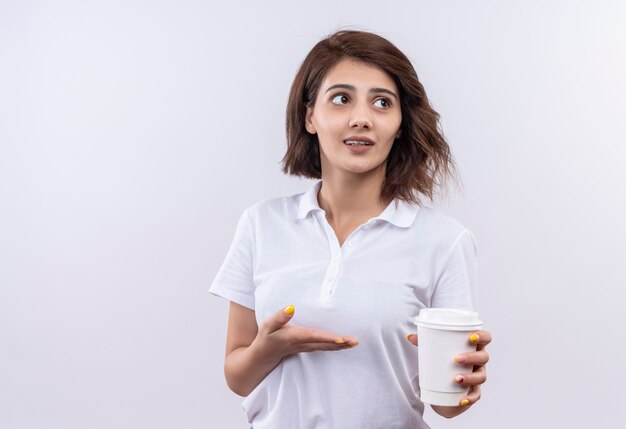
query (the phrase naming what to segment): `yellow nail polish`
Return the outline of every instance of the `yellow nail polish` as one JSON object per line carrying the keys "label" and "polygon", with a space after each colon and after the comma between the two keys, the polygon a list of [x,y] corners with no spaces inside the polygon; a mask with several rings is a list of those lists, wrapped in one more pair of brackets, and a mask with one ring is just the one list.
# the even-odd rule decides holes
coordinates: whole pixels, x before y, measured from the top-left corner
{"label": "yellow nail polish", "polygon": [[469,338],[470,342],[475,343],[477,343],[479,340],[479,335],[474,333]]}
{"label": "yellow nail polish", "polygon": [[343,340],[336,340],[335,343],[338,344],[343,344],[346,342]]}
{"label": "yellow nail polish", "polygon": [[355,346],[359,345],[359,343],[357,340],[354,345]]}
{"label": "yellow nail polish", "polygon": [[406,338],[410,341],[410,337],[416,334],[408,334]]}
{"label": "yellow nail polish", "polygon": [[292,304],[291,304],[285,308],[284,311],[286,314],[291,315],[294,313],[295,309],[294,305]]}
{"label": "yellow nail polish", "polygon": [[469,404],[469,400],[465,399],[463,399],[460,403],[461,406],[465,406]]}

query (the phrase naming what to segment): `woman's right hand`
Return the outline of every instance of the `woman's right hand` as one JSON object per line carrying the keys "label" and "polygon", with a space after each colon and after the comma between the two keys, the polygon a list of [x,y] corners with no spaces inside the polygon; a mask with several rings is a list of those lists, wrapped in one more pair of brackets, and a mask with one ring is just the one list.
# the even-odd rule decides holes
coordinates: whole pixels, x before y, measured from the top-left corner
{"label": "woman's right hand", "polygon": [[271,359],[281,359],[287,356],[301,352],[324,351],[336,351],[354,347],[360,343],[354,337],[338,335],[317,329],[287,325],[293,317],[295,309],[293,305],[289,305],[265,320],[260,326],[255,341],[257,350],[263,355]]}

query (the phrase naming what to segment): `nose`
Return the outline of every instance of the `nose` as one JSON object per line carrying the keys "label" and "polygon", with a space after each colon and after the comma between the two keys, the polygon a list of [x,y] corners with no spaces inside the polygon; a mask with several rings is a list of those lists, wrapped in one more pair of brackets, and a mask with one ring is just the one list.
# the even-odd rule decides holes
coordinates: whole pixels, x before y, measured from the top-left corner
{"label": "nose", "polygon": [[349,128],[371,128],[372,124],[370,115],[369,106],[363,105],[363,103],[355,103],[354,106],[356,106],[352,109],[349,124]]}

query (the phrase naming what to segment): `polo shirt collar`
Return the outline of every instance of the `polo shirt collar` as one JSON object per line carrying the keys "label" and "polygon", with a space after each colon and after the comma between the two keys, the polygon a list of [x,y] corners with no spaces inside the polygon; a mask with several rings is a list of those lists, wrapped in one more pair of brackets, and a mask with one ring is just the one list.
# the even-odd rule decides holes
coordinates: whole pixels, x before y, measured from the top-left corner
{"label": "polo shirt collar", "polygon": [[[411,226],[419,210],[419,206],[396,198],[388,205],[380,215],[373,218],[374,219],[388,222],[399,227],[407,228]],[[297,217],[299,219],[303,219],[312,211],[324,211],[319,206],[317,196],[322,184],[322,180],[319,180],[301,196]]]}

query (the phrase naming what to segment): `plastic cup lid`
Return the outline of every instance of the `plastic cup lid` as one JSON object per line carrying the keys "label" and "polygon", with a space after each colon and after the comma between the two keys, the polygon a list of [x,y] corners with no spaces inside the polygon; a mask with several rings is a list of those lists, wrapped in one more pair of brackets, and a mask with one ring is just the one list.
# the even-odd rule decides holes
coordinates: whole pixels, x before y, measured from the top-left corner
{"label": "plastic cup lid", "polygon": [[415,319],[415,323],[420,326],[438,329],[443,329],[455,330],[457,329],[464,330],[479,329],[482,325],[482,321],[480,320],[477,312],[465,310],[446,308],[423,308]]}

